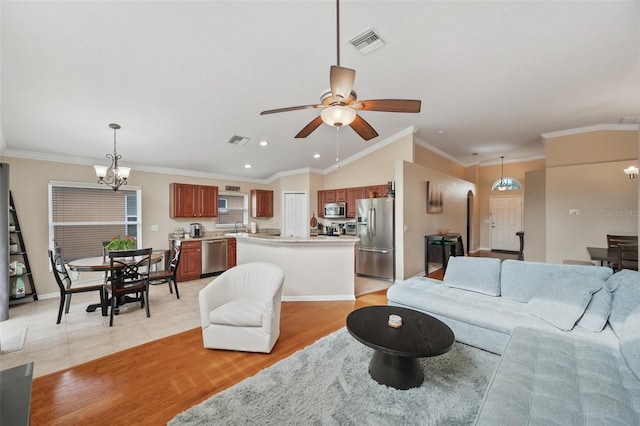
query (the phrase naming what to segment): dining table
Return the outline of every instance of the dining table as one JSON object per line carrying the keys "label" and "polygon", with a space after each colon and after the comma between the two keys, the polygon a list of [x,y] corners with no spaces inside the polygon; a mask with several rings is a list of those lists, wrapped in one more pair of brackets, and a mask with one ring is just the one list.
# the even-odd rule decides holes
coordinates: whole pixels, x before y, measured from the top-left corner
{"label": "dining table", "polygon": [[[110,272],[111,267],[109,256],[97,256],[95,257],[81,258],[67,262],[67,266],[72,270],[80,272]],[[151,255],[151,265],[155,265],[164,259],[164,253],[160,252],[153,252]],[[90,304],[85,311],[89,312],[93,312],[101,307],[102,315],[107,316],[106,306],[102,306],[98,303],[96,304]],[[138,256],[130,258],[126,263],[134,264],[142,258]],[[121,303],[128,303],[133,301],[137,301],[137,299],[125,296]],[[114,265],[114,267],[118,267],[118,265]]]}
{"label": "dining table", "polygon": [[586,247],[592,261],[599,261],[601,266],[609,265],[609,263],[617,261],[619,256],[617,247],[609,247],[611,248],[603,247]]}

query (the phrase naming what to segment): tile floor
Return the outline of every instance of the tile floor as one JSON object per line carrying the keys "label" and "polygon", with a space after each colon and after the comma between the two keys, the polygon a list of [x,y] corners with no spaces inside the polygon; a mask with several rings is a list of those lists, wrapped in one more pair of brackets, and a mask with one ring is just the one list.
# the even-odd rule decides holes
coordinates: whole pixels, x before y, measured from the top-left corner
{"label": "tile floor", "polygon": [[[146,319],[145,311],[136,302],[122,306],[120,315],[114,317],[114,326],[109,328],[109,317],[101,317],[99,310],[90,314],[85,311],[87,305],[98,301],[96,293],[82,293],[73,296],[69,313],[64,315],[60,324],[56,324],[59,298],[41,300],[11,306],[9,320],[0,323],[0,335],[24,328],[28,328],[23,349],[0,355],[0,371],[8,368],[34,361],[34,377],[38,377],[151,341],[165,337],[200,326],[198,303],[198,291],[212,281],[211,277],[179,284],[181,299],[176,299],[175,294],[169,294],[168,284],[152,286],[150,293],[150,303],[151,317]],[[388,287],[392,284],[385,281],[356,277],[356,296]]]}

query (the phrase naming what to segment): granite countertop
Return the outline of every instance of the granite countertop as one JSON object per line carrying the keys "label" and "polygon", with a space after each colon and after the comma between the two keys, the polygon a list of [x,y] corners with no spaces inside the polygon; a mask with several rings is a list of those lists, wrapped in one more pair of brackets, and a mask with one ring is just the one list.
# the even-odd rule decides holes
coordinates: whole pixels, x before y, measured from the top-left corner
{"label": "granite countertop", "polygon": [[181,238],[175,238],[169,235],[169,240],[190,241],[199,241],[214,240],[236,238],[243,235],[252,235],[258,237],[277,237],[280,235],[280,231],[277,228],[272,230],[267,230],[260,232],[256,234],[245,234],[247,233],[236,234],[232,231],[221,231],[205,232],[205,236],[194,238],[187,235]]}
{"label": "granite countertop", "polygon": [[332,236],[324,236],[320,235],[312,237],[299,237],[277,236],[265,234],[246,234],[237,236],[238,239],[251,240],[274,243],[317,243],[321,244],[340,243],[354,243],[359,241],[359,237],[350,235]]}

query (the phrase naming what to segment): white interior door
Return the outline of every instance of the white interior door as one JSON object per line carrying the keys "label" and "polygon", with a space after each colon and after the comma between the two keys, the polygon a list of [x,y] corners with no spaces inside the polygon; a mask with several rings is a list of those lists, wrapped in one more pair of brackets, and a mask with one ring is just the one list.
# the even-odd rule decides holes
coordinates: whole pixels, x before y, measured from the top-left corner
{"label": "white interior door", "polygon": [[522,212],[523,208],[521,195],[511,197],[491,197],[491,250],[498,250],[519,251],[519,239],[515,232],[523,230],[523,223]]}
{"label": "white interior door", "polygon": [[288,236],[305,237],[309,235],[309,225],[308,221],[309,217],[307,209],[308,202],[306,193],[302,192],[284,192],[284,218],[283,231],[282,236]]}

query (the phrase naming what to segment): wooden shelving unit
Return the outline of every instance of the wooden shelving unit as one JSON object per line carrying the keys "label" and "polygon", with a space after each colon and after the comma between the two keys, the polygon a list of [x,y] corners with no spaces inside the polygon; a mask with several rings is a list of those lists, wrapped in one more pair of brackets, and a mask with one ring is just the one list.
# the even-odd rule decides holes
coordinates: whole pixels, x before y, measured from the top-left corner
{"label": "wooden shelving unit", "polygon": [[[19,222],[13,198],[10,191],[10,204],[9,208],[11,217],[10,221],[10,229],[9,233],[10,237],[17,245],[17,251],[10,251],[11,262],[16,261],[24,264],[24,269],[20,275],[10,275],[11,292],[10,293],[10,302],[18,301],[22,301],[31,296],[35,302],[38,298],[27,253],[21,228]],[[26,281],[24,294],[15,295],[13,291],[14,284],[18,278]],[[14,225],[11,229],[11,223]]]}

